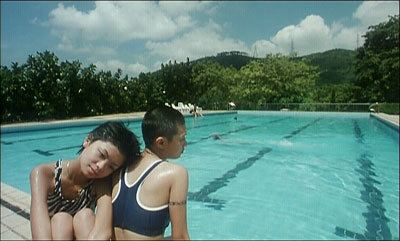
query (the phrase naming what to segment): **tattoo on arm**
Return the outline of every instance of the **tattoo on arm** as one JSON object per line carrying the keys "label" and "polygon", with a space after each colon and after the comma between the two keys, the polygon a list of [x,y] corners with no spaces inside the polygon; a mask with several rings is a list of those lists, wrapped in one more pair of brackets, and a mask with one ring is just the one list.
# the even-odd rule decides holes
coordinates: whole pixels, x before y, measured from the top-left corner
{"label": "tattoo on arm", "polygon": [[180,202],[170,201],[168,204],[172,206],[173,205],[186,205],[186,200]]}

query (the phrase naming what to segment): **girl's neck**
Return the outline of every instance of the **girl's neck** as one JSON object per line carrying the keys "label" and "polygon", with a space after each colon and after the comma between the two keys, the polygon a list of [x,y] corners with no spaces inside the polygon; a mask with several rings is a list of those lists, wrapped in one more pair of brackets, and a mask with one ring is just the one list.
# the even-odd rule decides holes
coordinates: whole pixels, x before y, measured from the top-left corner
{"label": "girl's neck", "polygon": [[147,157],[152,160],[157,160],[162,159],[158,153],[156,152],[154,152],[148,148],[145,148],[144,153],[145,155],[143,156]]}
{"label": "girl's neck", "polygon": [[71,160],[67,161],[66,168],[66,175],[68,179],[69,180],[74,184],[83,186],[87,183],[88,183],[90,179],[86,178],[82,172],[81,169],[79,160],[75,159],[73,160]]}

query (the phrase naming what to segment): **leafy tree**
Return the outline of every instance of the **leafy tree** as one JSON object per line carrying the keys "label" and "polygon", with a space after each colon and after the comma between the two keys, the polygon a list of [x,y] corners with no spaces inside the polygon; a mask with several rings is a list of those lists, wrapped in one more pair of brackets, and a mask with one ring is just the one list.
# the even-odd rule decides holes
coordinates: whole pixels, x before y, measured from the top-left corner
{"label": "leafy tree", "polygon": [[191,93],[191,103],[196,103],[204,108],[211,109],[225,109],[227,104],[231,100],[230,89],[234,81],[233,76],[236,71],[233,67],[225,68],[221,65],[216,62],[208,60],[200,62],[192,68],[192,74],[193,78],[192,80],[194,88]]}
{"label": "leafy tree", "polygon": [[36,117],[40,119],[44,118],[65,117],[65,96],[63,84],[60,79],[60,67],[58,63],[58,58],[52,53],[48,51],[45,51],[41,53],[38,52],[36,56],[29,56],[26,65],[26,80],[30,82],[33,88],[30,89],[32,92],[34,100],[33,105]]}
{"label": "leafy tree", "polygon": [[175,60],[174,63],[170,63],[163,66],[161,70],[156,72],[152,75],[155,80],[161,83],[158,84],[162,87],[163,98],[164,102],[169,102],[186,101],[190,99],[192,94],[193,87],[191,81],[191,66],[189,62],[183,63],[184,62],[178,63]]}
{"label": "leafy tree", "polygon": [[364,35],[365,39],[364,45],[357,50],[356,74],[357,76],[356,85],[363,89],[363,91],[359,97],[360,101],[375,102],[399,102],[399,15],[391,16],[389,20],[374,26],[370,26],[368,32]]}
{"label": "leafy tree", "polygon": [[79,61],[75,61],[71,62],[67,61],[60,64],[60,79],[63,84],[64,82],[64,90],[63,88],[65,99],[66,104],[65,109],[67,116],[78,116],[83,111],[79,110],[81,107],[80,97],[79,99],[82,80],[81,71],[81,65],[82,65]]}
{"label": "leafy tree", "polygon": [[163,92],[164,88],[162,82],[158,80],[155,76],[156,75],[152,75],[149,73],[140,73],[139,75],[139,79],[138,83],[142,86],[141,88],[145,96],[144,102],[145,110],[147,110],[164,104],[164,100],[165,100]]}
{"label": "leafy tree", "polygon": [[362,91],[359,87],[349,83],[344,83],[346,84],[328,85],[323,85],[316,88],[313,93],[313,98],[314,102],[321,103],[352,103],[357,102],[356,95]]}
{"label": "leafy tree", "polygon": [[288,56],[276,55],[268,55],[265,59],[251,62],[240,70],[235,76],[236,86],[231,89],[240,108],[251,109],[260,109],[267,103],[288,103],[303,102],[307,101],[311,98],[310,91],[314,86],[319,73],[315,67],[303,61],[291,61]]}

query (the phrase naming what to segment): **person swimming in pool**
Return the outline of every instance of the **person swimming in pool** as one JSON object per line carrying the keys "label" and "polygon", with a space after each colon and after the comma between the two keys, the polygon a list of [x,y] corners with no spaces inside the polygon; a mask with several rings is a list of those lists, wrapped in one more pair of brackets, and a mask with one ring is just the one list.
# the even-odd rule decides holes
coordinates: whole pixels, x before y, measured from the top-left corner
{"label": "person swimming in pool", "polygon": [[212,139],[215,140],[221,140],[221,136],[219,134],[215,133],[216,134],[211,134]]}
{"label": "person swimming in pool", "polygon": [[[110,239],[112,235],[111,179],[111,174],[122,166],[136,161],[140,154],[140,147],[136,136],[120,122],[110,121],[100,125],[90,132],[84,140],[78,158],[71,160],[59,160],[54,164],[42,164],[34,168],[30,173],[31,199],[31,206],[30,215],[32,239],[60,239],[64,240],[83,239]],[[96,205],[96,213],[93,212]]]}
{"label": "person swimming in pool", "polygon": [[142,133],[145,144],[145,148],[138,162],[132,164],[118,173],[114,174],[113,179],[112,201],[114,234],[117,240],[159,240],[164,239],[164,231],[171,221],[171,239],[190,239],[187,226],[186,207],[188,187],[188,172],[183,166],[168,162],[167,159],[180,157],[186,145],[186,134],[185,119],[180,112],[170,107],[164,106],[146,112],[142,122]]}

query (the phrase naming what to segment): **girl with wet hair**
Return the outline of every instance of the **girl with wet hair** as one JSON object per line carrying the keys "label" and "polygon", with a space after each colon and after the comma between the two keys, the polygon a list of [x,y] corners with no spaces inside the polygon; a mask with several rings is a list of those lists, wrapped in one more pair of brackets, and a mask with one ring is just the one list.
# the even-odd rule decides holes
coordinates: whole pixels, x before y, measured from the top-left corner
{"label": "girl with wet hair", "polygon": [[134,163],[140,156],[140,145],[134,133],[129,130],[122,122],[110,121],[100,125],[90,132],[83,142],[82,147],[78,152],[79,156],[72,160],[65,160],[59,159],[56,163],[42,164],[34,168],[30,173],[31,195],[31,210],[30,214],[32,239],[60,239],[64,240],[83,239],[110,239],[112,234],[111,178],[111,174],[122,167]]}

